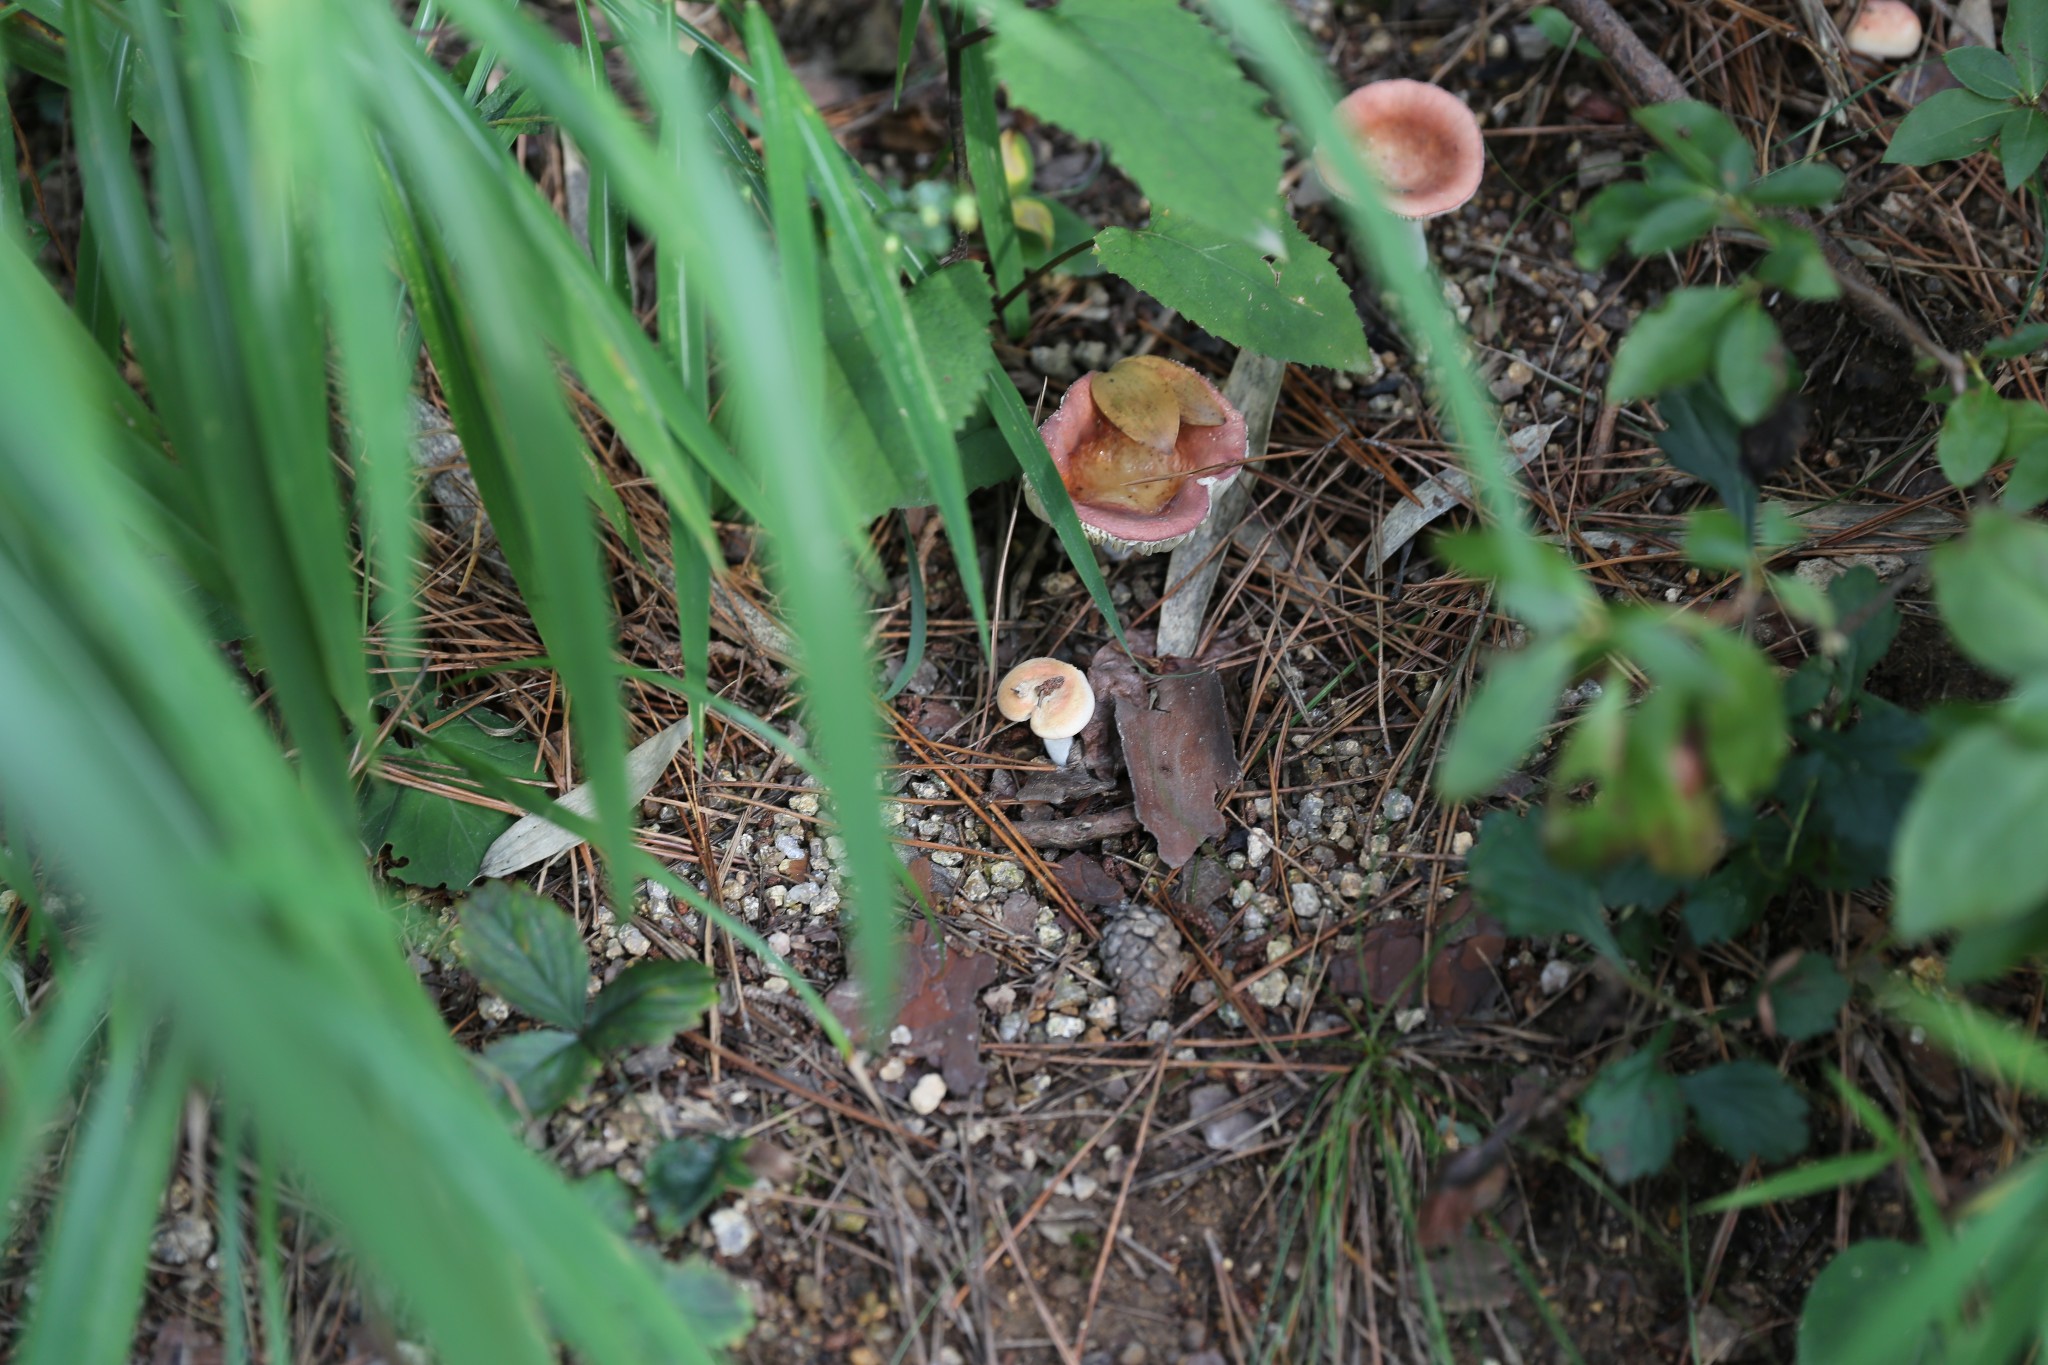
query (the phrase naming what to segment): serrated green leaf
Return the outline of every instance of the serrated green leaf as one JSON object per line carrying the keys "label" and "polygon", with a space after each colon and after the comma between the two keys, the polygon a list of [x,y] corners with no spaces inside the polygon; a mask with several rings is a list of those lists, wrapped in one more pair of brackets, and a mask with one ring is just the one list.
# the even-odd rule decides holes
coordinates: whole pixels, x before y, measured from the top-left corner
{"label": "serrated green leaf", "polygon": [[[388,847],[391,853],[390,878],[409,885],[460,889],[475,879],[487,848],[512,825],[515,817],[489,807],[374,776],[365,787],[360,825],[365,846],[374,854]],[[530,740],[520,738],[512,722],[481,708],[430,722],[430,732],[436,742],[456,749],[510,776],[531,772],[536,748]],[[423,750],[402,748],[393,740],[379,751],[382,760],[438,779],[446,775]]]}
{"label": "serrated green leaf", "polygon": [[2016,678],[2048,673],[2048,526],[1999,511],[1980,511],[1966,535],[1937,547],[1931,554],[1936,598],[1951,634],[1971,658],[2001,674]]}
{"label": "serrated green leaf", "polygon": [[1777,327],[1759,301],[1748,298],[1723,322],[1715,348],[1714,379],[1732,415],[1745,426],[1758,422],[1774,408],[1785,392],[1789,381],[1789,358]]}
{"label": "serrated green leaf", "polygon": [[1094,253],[1105,269],[1131,282],[1208,331],[1236,344],[1280,359],[1347,370],[1361,369],[1370,362],[1370,349],[1348,286],[1338,273],[1328,253],[1286,221],[1280,228],[1286,243],[1285,260],[1272,260],[1257,250],[1171,210],[1161,210],[1144,230],[1109,228],[1099,234]]}
{"label": "serrated green leaf", "polygon": [[1741,437],[1735,422],[1712,385],[1694,383],[1664,392],[1657,406],[1668,427],[1656,436],[1656,444],[1674,466],[1711,486],[1745,529],[1754,524],[1758,490],[1741,463]]}
{"label": "serrated green leaf", "polygon": [[665,1236],[678,1236],[727,1190],[746,1188],[754,1178],[745,1161],[747,1139],[706,1134],[692,1134],[660,1144],[647,1159],[643,1189],[652,1217]]}
{"label": "serrated green leaf", "polygon": [[1850,993],[1849,983],[1826,957],[1810,951],[1802,954],[1792,967],[1763,989],[1771,1004],[1773,1025],[1778,1036],[1800,1042],[1829,1031]]}
{"label": "serrated green leaf", "polygon": [[1668,1164],[1683,1129],[1684,1103],[1677,1081],[1659,1066],[1656,1049],[1643,1049],[1604,1066],[1586,1090],[1582,1103],[1587,1121],[1585,1144],[1612,1179],[1623,1183],[1661,1171]]}
{"label": "serrated green leaf", "polygon": [[1770,1067],[1754,1060],[1739,1060],[1718,1065],[1682,1078],[1678,1084],[1704,1136],[1720,1150],[1739,1161],[1755,1157],[1769,1164],[1789,1159],[1805,1149],[1808,1141],[1806,1099]]}
{"label": "serrated green leaf", "polygon": [[1534,936],[1574,933],[1610,957],[1619,959],[1619,949],[1606,922],[1597,887],[1581,874],[1555,865],[1544,847],[1541,820],[1498,810],[1486,816],[1469,858],[1470,883],[1477,902],[1512,934]]}
{"label": "serrated green leaf", "polygon": [[2048,115],[2037,108],[2029,107],[2012,111],[2005,119],[2000,132],[1999,155],[2008,191],[2015,191],[2034,174],[2048,155]]}
{"label": "serrated green leaf", "polygon": [[588,957],[575,921],[567,912],[524,886],[501,881],[489,883],[460,902],[457,946],[466,964],[482,985],[528,1016],[573,1033],[581,1029],[587,1016]]}
{"label": "serrated green leaf", "polygon": [[957,431],[978,405],[986,373],[992,296],[988,278],[978,262],[959,262],[927,275],[909,290],[907,300],[914,332],[937,386],[942,414],[950,428]]}
{"label": "serrated green leaf", "polygon": [[1966,89],[1982,96],[2003,101],[2023,96],[2020,76],[2013,62],[2004,54],[1994,49],[1980,46],[1967,46],[1950,50],[1943,56],[1947,68]]}
{"label": "serrated green leaf", "polygon": [[2004,451],[2008,433],[2007,406],[1989,387],[1978,386],[1957,397],[1949,406],[1937,441],[1937,456],[1944,474],[1958,487],[1968,488],[1984,476]]}
{"label": "serrated green leaf", "polygon": [[2001,36],[2001,48],[2016,68],[2024,96],[2029,99],[2038,98],[2048,87],[2048,6],[2037,0],[2010,0]]}
{"label": "serrated green leaf", "polygon": [[601,990],[589,1009],[588,1022],[581,1033],[586,1044],[601,1056],[664,1042],[680,1031],[694,1026],[716,1001],[718,988],[708,968],[697,962],[663,961],[641,963],[629,968]]}
{"label": "serrated green leaf", "polygon": [[1263,111],[1264,94],[1245,77],[1220,35],[1171,0],[1068,0],[1049,12],[1029,10],[1015,0],[998,5],[993,60],[1013,102],[1083,138],[1099,141],[1160,209],[1168,209],[1270,255],[1283,250],[1283,218],[1276,193],[1283,165],[1277,126]]}
{"label": "serrated green leaf", "polygon": [[2048,809],[2048,750],[2017,742],[2002,726],[1977,725],[1950,740],[1928,770],[1907,809],[1894,849],[1895,925],[1901,935],[1912,939],[1952,929],[2002,923],[2033,911],[2048,900],[2048,841],[2039,837],[2040,812]]}
{"label": "serrated green leaf", "polygon": [[578,1094],[597,1074],[602,1063],[575,1035],[547,1028],[518,1034],[492,1043],[479,1055],[478,1065],[494,1096],[526,1117],[544,1116]]}
{"label": "serrated green leaf", "polygon": [[1653,396],[1704,376],[1712,365],[1719,325],[1743,300],[1743,294],[1731,289],[1710,287],[1677,289],[1640,318],[1624,338],[1617,353],[1609,383],[1610,401],[1623,402]]}
{"label": "serrated green leaf", "polygon": [[1938,161],[1965,157],[1983,149],[2000,131],[2011,105],[1964,89],[1941,90],[1909,112],[1894,133],[1883,160],[1891,164],[1924,165]]}
{"label": "serrated green leaf", "polygon": [[1738,935],[1759,917],[1769,897],[1769,888],[1750,862],[1737,857],[1687,890],[1681,913],[1687,929],[1696,944],[1707,945],[1726,941]]}
{"label": "serrated green leaf", "polygon": [[1635,110],[1633,117],[1694,180],[1717,191],[1736,192],[1748,187],[1754,175],[1754,152],[1730,120],[1718,108],[1700,101],[1686,100],[1655,105]]}
{"label": "serrated green leaf", "polygon": [[1832,202],[1840,193],[1846,179],[1844,173],[1830,164],[1816,160],[1805,160],[1788,165],[1763,176],[1746,190],[1743,195],[1753,204],[1771,207],[1820,207]]}
{"label": "serrated green leaf", "polygon": [[1577,639],[1567,635],[1538,640],[1519,650],[1495,654],[1487,664],[1483,682],[1457,724],[1436,773],[1437,787],[1446,800],[1466,800],[1483,794],[1529,751],[1554,713],[1580,648]]}

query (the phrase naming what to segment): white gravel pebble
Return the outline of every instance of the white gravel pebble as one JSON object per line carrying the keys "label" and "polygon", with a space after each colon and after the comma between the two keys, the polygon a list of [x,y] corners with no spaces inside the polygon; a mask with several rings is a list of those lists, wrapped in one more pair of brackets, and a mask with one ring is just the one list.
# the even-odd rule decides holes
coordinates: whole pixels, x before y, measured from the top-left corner
{"label": "white gravel pebble", "polygon": [[920,1115],[929,1115],[935,1111],[948,1094],[948,1088],[942,1076],[935,1072],[922,1076],[909,1094],[908,1101],[913,1111]]}
{"label": "white gravel pebble", "polygon": [[1563,961],[1554,959],[1545,965],[1539,977],[1539,985],[1544,994],[1553,996],[1559,994],[1569,986],[1572,978],[1572,971],[1569,965]]}
{"label": "white gravel pebble", "polygon": [[743,1208],[733,1206],[714,1210],[709,1217],[709,1223],[718,1253],[723,1256],[735,1256],[744,1252],[756,1238],[756,1230]]}
{"label": "white gravel pebble", "polygon": [[635,956],[643,956],[649,952],[651,944],[645,934],[635,925],[627,924],[619,932],[619,942],[628,954]]}
{"label": "white gravel pebble", "polygon": [[1079,1017],[1063,1014],[1053,1014],[1046,1019],[1045,1026],[1048,1038],[1055,1040],[1069,1040],[1080,1037],[1086,1030],[1086,1022]]}

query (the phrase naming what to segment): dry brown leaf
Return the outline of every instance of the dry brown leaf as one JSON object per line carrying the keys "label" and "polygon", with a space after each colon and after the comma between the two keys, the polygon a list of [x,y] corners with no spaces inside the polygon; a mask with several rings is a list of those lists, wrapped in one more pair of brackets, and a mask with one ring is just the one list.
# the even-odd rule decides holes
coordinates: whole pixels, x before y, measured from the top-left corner
{"label": "dry brown leaf", "polygon": [[1220,426],[1228,419],[1224,409],[1201,378],[1187,367],[1157,356],[1141,355],[1127,358],[1113,367],[1111,373],[1128,368],[1141,370],[1166,387],[1176,400],[1180,421],[1186,424],[1200,426]]}
{"label": "dry brown leaf", "polygon": [[1179,401],[1173,389],[1145,366],[1134,366],[1132,360],[1124,360],[1091,381],[1090,393],[1100,413],[1115,427],[1139,443],[1166,454],[1173,453],[1182,419]]}
{"label": "dry brown leaf", "polygon": [[1151,707],[1136,706],[1121,698],[1116,704],[1116,723],[1131,781],[1139,820],[1157,841],[1161,859],[1168,867],[1182,867],[1205,839],[1219,837],[1228,829],[1219,804],[1220,796],[1236,782],[1238,774],[1220,680],[1214,672],[1162,676],[1155,682]]}

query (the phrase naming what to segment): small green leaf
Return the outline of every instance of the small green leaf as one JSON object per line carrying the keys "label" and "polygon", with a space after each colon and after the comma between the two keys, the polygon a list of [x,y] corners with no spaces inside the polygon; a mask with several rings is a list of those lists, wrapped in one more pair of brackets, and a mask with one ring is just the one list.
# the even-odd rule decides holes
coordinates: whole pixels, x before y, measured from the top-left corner
{"label": "small green leaf", "polygon": [[2038,98],[2048,87],[2048,6],[2037,0],[2010,0],[2001,36],[2001,48],[2014,64],[2024,96],[2030,100]]}
{"label": "small green leaf", "polygon": [[1982,354],[1987,357],[2006,359],[2016,358],[2030,354],[2048,344],[2048,323],[2030,323],[2017,328],[2009,335],[1986,343],[1982,349]]}
{"label": "small green leaf", "polygon": [[[1788,614],[1803,624],[1825,628],[1833,625],[1837,618],[1825,593],[1811,582],[1791,574],[1766,574],[1767,582],[1773,595]],[[1796,708],[1793,714],[1803,714],[1813,707]]]}
{"label": "small green leaf", "polygon": [[518,1034],[490,1044],[480,1055],[477,1062],[495,1096],[508,1102],[516,1095],[517,1109],[527,1117],[538,1117],[554,1110],[580,1092],[600,1070],[600,1060],[573,1035],[549,1028]]}
{"label": "small green leaf", "polygon": [[1732,415],[1744,426],[1757,423],[1775,407],[1788,386],[1789,359],[1777,327],[1760,302],[1748,298],[1723,324],[1715,347],[1714,378]]}
{"label": "small green leaf", "polygon": [[1593,60],[1604,60],[1604,55],[1590,41],[1579,36],[1579,29],[1568,17],[1554,7],[1546,5],[1536,5],[1528,13],[1528,19],[1543,35],[1553,48],[1570,51]]}
{"label": "small green leaf", "polygon": [[1692,384],[1662,394],[1657,410],[1669,425],[1654,439],[1673,466],[1709,484],[1745,528],[1755,523],[1757,488],[1742,465],[1740,431],[1712,385]]}
{"label": "small green leaf", "polygon": [[1627,243],[1631,251],[1638,255],[1652,255],[1687,245],[1712,230],[1722,217],[1720,199],[1702,190],[1692,195],[1668,199],[1642,216],[1628,234]]}
{"label": "small green leaf", "polygon": [[1687,561],[1705,568],[1731,572],[1743,572],[1749,568],[1753,557],[1751,542],[1747,531],[1725,507],[1712,507],[1693,512],[1686,517],[1682,541],[1682,552]]}
{"label": "small green leaf", "polygon": [[1534,936],[1574,933],[1610,957],[1619,958],[1619,949],[1606,922],[1597,888],[1582,875],[1554,864],[1544,847],[1540,820],[1497,810],[1486,817],[1469,858],[1470,884],[1479,904],[1512,934]]}
{"label": "small green leaf", "polygon": [[[414,886],[462,888],[476,878],[487,848],[514,823],[514,817],[492,808],[377,776],[365,785],[360,826],[365,846],[373,853],[389,847],[392,859],[390,879]],[[429,725],[433,739],[510,775],[525,775],[533,768],[535,745],[519,736],[515,725],[491,712],[474,708],[451,718],[430,714]],[[447,768],[420,749],[407,749],[392,739],[378,751],[381,762],[440,779]]]}
{"label": "small green leaf", "polygon": [[1772,1068],[1755,1060],[1740,1060],[1718,1065],[1683,1078],[1678,1082],[1703,1134],[1720,1150],[1739,1161],[1755,1157],[1769,1164],[1784,1161],[1804,1150],[1808,1141],[1806,1100]]}
{"label": "small green leaf", "polygon": [[677,1236],[692,1223],[725,1191],[750,1186],[754,1177],[745,1160],[747,1140],[707,1134],[691,1134],[659,1145],[648,1158],[643,1188],[655,1225],[667,1236]]}
{"label": "small green leaf", "polygon": [[749,1295],[736,1280],[701,1256],[690,1256],[679,1262],[662,1262],[663,1284],[672,1302],[681,1310],[695,1338],[703,1345],[715,1348],[739,1346],[753,1330],[755,1319]]}
{"label": "small green leaf", "polygon": [[2019,74],[2012,60],[1997,50],[1979,46],[1954,48],[1943,57],[1947,68],[1966,89],[1984,97],[2003,101],[2024,96]]}
{"label": "small green leaf", "polygon": [[1706,945],[1727,941],[1739,934],[1759,917],[1769,897],[1769,889],[1750,861],[1737,858],[1712,873],[1687,891],[1681,913],[1688,932],[1697,944]]}
{"label": "small green leaf", "polygon": [[1704,376],[1713,363],[1719,324],[1743,301],[1743,294],[1731,289],[1709,287],[1677,289],[1637,321],[1622,343],[1615,360],[1609,386],[1609,398],[1617,403],[1652,396]]}
{"label": "small green leaf", "polygon": [[1821,301],[1839,298],[1840,286],[1811,232],[1793,224],[1777,220],[1766,220],[1762,225],[1762,234],[1773,247],[1754,266],[1752,274],[1759,283],[1780,287],[1802,299]]}
{"label": "small green leaf", "polygon": [[1978,482],[1999,458],[2008,440],[2007,405],[1987,386],[1977,386],[1958,397],[1949,405],[1937,442],[1937,456],[1944,474],[1958,487],[1967,488]]}
{"label": "small green leaf", "polygon": [[1940,1307],[1935,1294],[1912,1295],[1913,1279],[1927,1259],[1926,1249],[1889,1239],[1874,1238],[1853,1242],[1836,1255],[1815,1279],[1805,1298],[1797,1332],[1798,1365],[1864,1365],[1869,1358],[1849,1346],[1869,1316],[1871,1304],[1910,1297],[1925,1305],[1926,1314],[1910,1339],[1890,1341],[1887,1359],[1899,1365],[1917,1365],[1928,1360],[1934,1345],[1929,1325]]}
{"label": "small green leaf", "polygon": [[1258,250],[1175,212],[1162,209],[1145,229],[1108,228],[1098,235],[1094,253],[1103,267],[1186,315],[1193,323],[1230,342],[1277,358],[1347,370],[1364,368],[1370,361],[1370,349],[1349,289],[1326,252],[1288,221],[1280,229],[1285,242],[1285,260],[1273,260]]}
{"label": "small green leaf", "polygon": [[1925,775],[1907,809],[1894,849],[1895,927],[1903,937],[1913,938],[1964,927],[2001,923],[2032,912],[2048,900],[2048,841],[2040,838],[2040,813],[2048,808],[2048,751],[2016,741],[2004,727],[1987,724],[1970,728],[1948,742]]}
{"label": "small green leaf", "polygon": [[663,1043],[679,1031],[692,1027],[717,1000],[717,986],[708,968],[697,962],[661,961],[641,963],[627,969],[600,992],[591,1008],[583,1039],[600,1055]]}
{"label": "small green leaf", "polygon": [[1466,800],[1483,794],[1529,751],[1554,713],[1578,652],[1578,640],[1568,635],[1536,640],[1521,650],[1495,654],[1488,663],[1483,684],[1460,719],[1436,772],[1437,786],[1447,800]]}
{"label": "small green leaf", "polygon": [[2029,401],[2013,401],[2008,404],[2008,435],[2003,457],[2014,463],[2001,496],[2002,502],[2010,510],[2023,513],[2048,500],[2048,407]]}
{"label": "small green leaf", "polygon": [[522,885],[494,880],[460,902],[457,944],[465,963],[480,983],[526,1015],[571,1032],[581,1029],[586,1016],[589,961],[576,923],[564,910]]}
{"label": "small green leaf", "polygon": [[1676,192],[1646,182],[1628,181],[1608,186],[1583,206],[1574,219],[1574,259],[1583,269],[1598,269],[1617,251],[1644,216],[1670,199],[1690,195],[1690,186],[1680,186]]}
{"label": "small green leaf", "polygon": [[1719,191],[1741,191],[1754,177],[1754,152],[1725,114],[1710,104],[1688,100],[1655,105],[1635,110],[1634,118],[1696,181]]}
{"label": "small green leaf", "polygon": [[1799,1042],[1826,1032],[1834,1026],[1836,1016],[1850,995],[1849,983],[1825,956],[1807,951],[1783,974],[1764,988],[1772,1009],[1773,1025],[1778,1036]]}
{"label": "small green leaf", "polygon": [[1960,89],[1939,91],[1907,114],[1896,130],[1883,159],[1886,163],[1917,165],[1964,157],[1983,149],[1999,133],[2011,105]]}
{"label": "small green leaf", "polygon": [[1222,235],[1270,254],[1282,251],[1283,217],[1276,192],[1283,166],[1277,124],[1264,112],[1265,94],[1244,75],[1224,38],[1173,0],[1066,0],[1055,9],[1038,11],[1010,2],[996,7],[993,60],[1013,102],[1083,138],[1099,141],[1159,208],[1170,208]]}
{"label": "small green leaf", "polygon": [[1840,193],[1846,179],[1844,173],[1830,164],[1817,160],[1807,160],[1791,164],[1768,174],[1751,185],[1743,194],[1752,204],[1771,207],[1820,207],[1832,202]]}
{"label": "small green leaf", "polygon": [[1598,1158],[1609,1177],[1620,1183],[1661,1171],[1668,1163],[1683,1129],[1684,1103],[1677,1081],[1659,1067],[1656,1049],[1645,1049],[1623,1057],[1603,1067],[1584,1093],[1583,1106],[1587,1122],[1584,1145]]}
{"label": "small green leaf", "polygon": [[1999,673],[2016,678],[2048,672],[2048,526],[1999,511],[1982,511],[1974,518],[1968,534],[1937,547],[1931,554],[1936,598],[1951,634],[1971,658]]}
{"label": "small green leaf", "polygon": [[2037,108],[2028,107],[2010,112],[2001,128],[1999,154],[2008,191],[2015,191],[2034,174],[2048,155],[2048,115]]}
{"label": "small green leaf", "polygon": [[937,387],[942,415],[952,429],[957,430],[977,408],[985,377],[991,315],[991,292],[987,275],[978,263],[966,260],[929,274],[908,291],[907,300],[913,329]]}

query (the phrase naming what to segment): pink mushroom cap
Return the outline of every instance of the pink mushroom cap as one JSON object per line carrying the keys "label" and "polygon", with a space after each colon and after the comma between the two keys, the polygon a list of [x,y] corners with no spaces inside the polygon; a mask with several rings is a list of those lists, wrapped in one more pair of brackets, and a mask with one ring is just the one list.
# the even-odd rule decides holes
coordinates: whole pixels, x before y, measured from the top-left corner
{"label": "pink mushroom cap", "polygon": [[1387,207],[1400,216],[1421,220],[1450,212],[1467,202],[1479,186],[1484,170],[1484,143],[1476,117],[1456,95],[1438,85],[1407,79],[1389,79],[1361,86],[1338,103],[1338,124],[1354,136],[1387,195]]}
{"label": "pink mushroom cap", "polygon": [[1880,59],[1897,59],[1912,56],[1919,48],[1923,31],[1921,21],[1911,7],[1901,0],[1867,0],[1844,35],[1850,51]]}
{"label": "pink mushroom cap", "polygon": [[[1213,494],[1236,477],[1249,452],[1246,419],[1205,377],[1190,369],[1226,415],[1223,423],[1210,427],[1183,422],[1175,446],[1176,463],[1191,475],[1167,505],[1151,514],[1075,501],[1075,510],[1091,541],[1117,549],[1149,554],[1171,550],[1195,531],[1209,516]],[[1062,478],[1066,479],[1073,454],[1109,424],[1092,397],[1093,371],[1079,377],[1067,390],[1057,410],[1040,426],[1040,433]],[[1042,517],[1043,511],[1027,482],[1027,501]]]}

